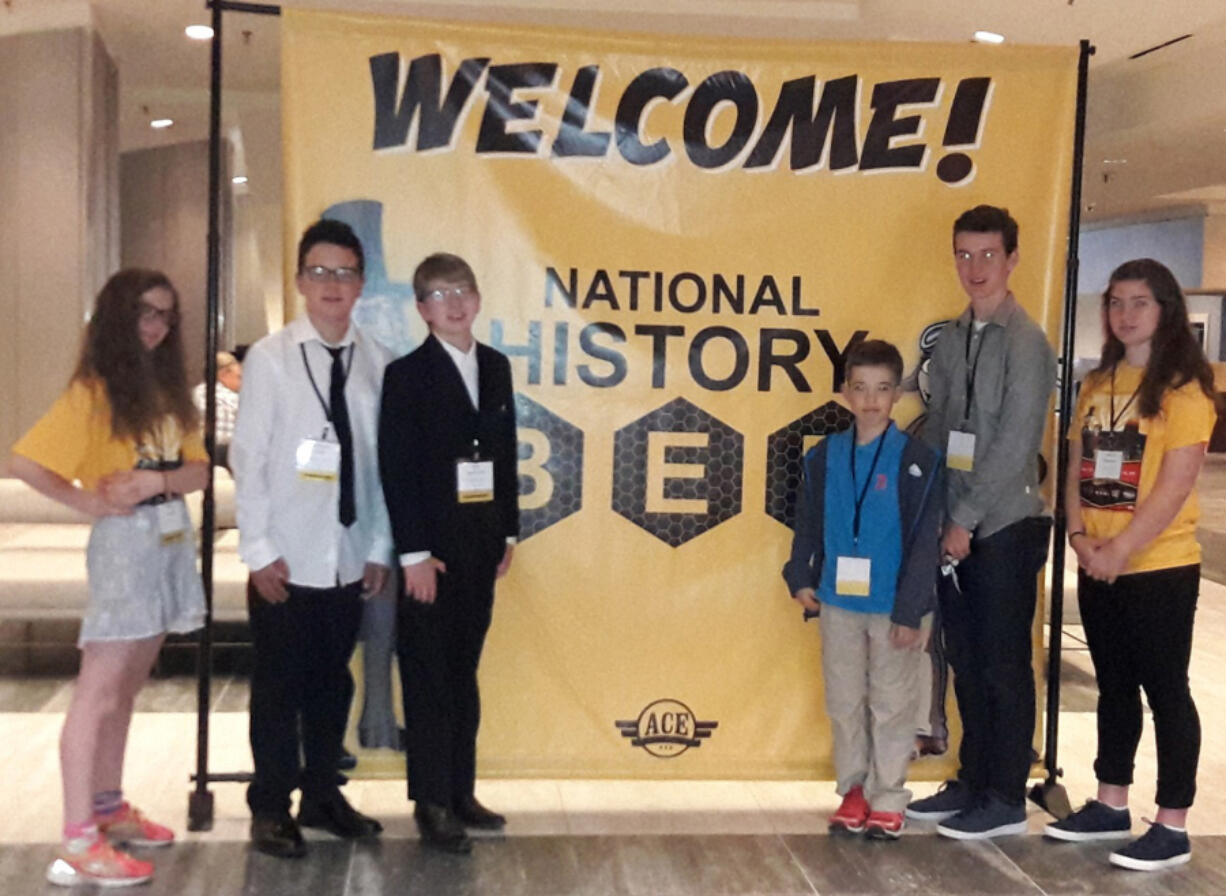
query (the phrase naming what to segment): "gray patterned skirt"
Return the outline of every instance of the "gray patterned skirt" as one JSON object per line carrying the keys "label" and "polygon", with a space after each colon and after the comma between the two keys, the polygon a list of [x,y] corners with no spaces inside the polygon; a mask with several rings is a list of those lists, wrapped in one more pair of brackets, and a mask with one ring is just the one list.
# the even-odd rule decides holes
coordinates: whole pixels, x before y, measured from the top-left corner
{"label": "gray patterned skirt", "polygon": [[[188,633],[203,626],[205,606],[202,584],[196,565],[196,536],[182,498],[156,506],[136,506],[131,515],[102,517],[94,522],[87,549],[89,602],[78,642],[143,639],[168,632]],[[178,534],[166,535],[177,527]]]}

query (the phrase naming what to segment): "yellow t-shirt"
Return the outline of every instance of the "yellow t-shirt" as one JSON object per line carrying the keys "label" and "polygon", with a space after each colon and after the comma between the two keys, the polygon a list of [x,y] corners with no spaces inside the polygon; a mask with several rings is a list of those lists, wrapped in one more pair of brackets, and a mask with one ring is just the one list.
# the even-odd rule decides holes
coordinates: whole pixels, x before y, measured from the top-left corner
{"label": "yellow t-shirt", "polygon": [[[1136,395],[1144,370],[1120,362],[1115,372],[1113,389],[1111,375],[1090,375],[1083,385],[1074,420],[1076,436],[1081,440],[1080,496],[1083,525],[1089,537],[1114,538],[1130,523],[1137,504],[1143,503],[1152,490],[1166,452],[1193,444],[1209,442],[1216,416],[1213,404],[1195,380],[1164,393],[1158,414],[1151,419],[1140,416]],[[1194,488],[1170,524],[1153,541],[1129,558],[1125,573],[1145,572],[1200,563],[1201,552],[1195,537],[1200,508]]]}
{"label": "yellow t-shirt", "polygon": [[13,451],[70,481],[77,480],[87,489],[93,489],[101,478],[110,473],[181,458],[185,462],[207,460],[201,435],[197,430],[184,434],[175,417],[169,415],[139,441],[126,437],[115,437],[111,428],[111,410],[104,385],[99,381],[74,380],[47,412],[14,446]]}

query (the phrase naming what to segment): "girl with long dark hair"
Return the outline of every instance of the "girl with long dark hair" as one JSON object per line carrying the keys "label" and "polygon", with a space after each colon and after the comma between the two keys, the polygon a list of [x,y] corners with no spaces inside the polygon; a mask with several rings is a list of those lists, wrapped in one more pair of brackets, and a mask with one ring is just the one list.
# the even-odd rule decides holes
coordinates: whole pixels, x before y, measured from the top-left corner
{"label": "girl with long dark hair", "polygon": [[208,474],[207,460],[186,381],[176,290],[162,273],[131,268],[113,275],[98,295],[75,372],[65,393],[14,447],[9,471],[45,495],[94,518],[87,551],[89,601],[80,632],[81,666],[60,739],[64,816],[62,849],[47,870],[46,880],[65,887],[88,882],[106,887],[141,883],[152,877],[153,865],[117,849],[120,845],[163,846],[173,842],[174,832],[149,820],[122,797],[121,773],[135,697],[147,679],[167,631],[188,632],[203,624],[204,599],[196,564],[195,538],[182,494],[204,488]]}
{"label": "girl with long dark hair", "polygon": [[1185,820],[1194,796],[1201,733],[1198,714],[1189,689],[1188,670],[1200,577],[1200,548],[1196,540],[1198,506],[1194,488],[1216,416],[1212,371],[1191,331],[1184,297],[1171,271],[1151,258],[1126,262],[1113,272],[1101,306],[1106,337],[1101,363],[1087,377],[1067,433],[1070,445],[1066,503],[1069,544],[1077,554],[1079,609],[1098,682],[1097,796],[1068,818],[1046,826],[1046,835],[1061,840],[1129,839],[1132,835],[1128,801],[1135,756],[1142,731],[1142,690],[1153,710],[1158,766],[1156,819],[1141,837],[1111,853],[1111,864],[1135,870],[1152,870],[1187,862],[1191,855]]}

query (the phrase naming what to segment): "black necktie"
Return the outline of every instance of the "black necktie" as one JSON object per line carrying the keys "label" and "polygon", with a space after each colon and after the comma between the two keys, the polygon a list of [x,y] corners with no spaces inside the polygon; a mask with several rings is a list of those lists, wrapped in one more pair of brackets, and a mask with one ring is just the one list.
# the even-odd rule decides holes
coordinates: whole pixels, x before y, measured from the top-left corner
{"label": "black necktie", "polygon": [[342,357],[344,348],[328,348],[332,361],[329,399],[332,422],[340,447],[340,487],[339,520],[346,528],[356,520],[354,493],[354,465],[351,426],[344,391],[346,374]]}

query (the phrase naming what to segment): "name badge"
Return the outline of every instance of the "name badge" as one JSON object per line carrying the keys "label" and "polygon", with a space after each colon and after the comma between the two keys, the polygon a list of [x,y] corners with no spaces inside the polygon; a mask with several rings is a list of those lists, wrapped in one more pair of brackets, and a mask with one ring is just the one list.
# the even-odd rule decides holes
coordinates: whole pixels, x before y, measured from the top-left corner
{"label": "name badge", "polygon": [[841,596],[868,597],[870,592],[871,560],[867,558],[844,556],[838,556],[836,571],[836,593]]}
{"label": "name badge", "polygon": [[340,443],[304,438],[299,442],[296,452],[296,468],[300,478],[321,481],[335,481],[339,478],[340,460]]}
{"label": "name badge", "polygon": [[156,505],[157,519],[160,543],[166,545],[183,541],[187,533],[189,521],[184,502],[177,500],[173,500]]}
{"label": "name badge", "polygon": [[976,437],[974,433],[955,430],[951,430],[948,438],[946,463],[949,468],[968,472],[973,470]]}
{"label": "name badge", "polygon": [[1094,479],[1102,479],[1117,480],[1121,479],[1124,456],[1124,451],[1098,449],[1095,453]]}
{"label": "name badge", "polygon": [[492,461],[459,460],[456,465],[457,477],[457,499],[459,503],[492,502],[494,495],[494,466]]}

